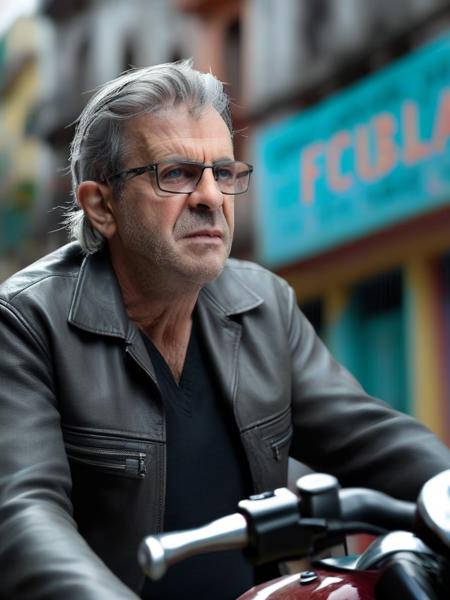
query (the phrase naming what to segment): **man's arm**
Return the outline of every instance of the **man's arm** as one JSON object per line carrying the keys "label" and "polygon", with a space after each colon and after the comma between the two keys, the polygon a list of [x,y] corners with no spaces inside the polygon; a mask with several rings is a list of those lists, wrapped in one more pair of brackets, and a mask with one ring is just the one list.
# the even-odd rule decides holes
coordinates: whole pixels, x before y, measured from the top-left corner
{"label": "man's arm", "polygon": [[294,292],[290,290],[290,306],[289,337],[292,359],[293,415],[295,430],[291,454],[315,469],[334,473],[345,486],[357,485],[375,488],[404,499],[415,499],[423,483],[435,474],[450,467],[450,451],[427,429],[416,420],[392,409],[384,403],[367,395],[351,375],[335,361],[315,333],[312,327],[297,307]]}
{"label": "man's arm", "polygon": [[56,384],[52,377],[52,361],[48,345],[30,324],[13,308],[0,300],[0,424],[0,598],[47,600],[67,598],[100,600],[137,599],[136,595],[111,573],[78,533],[72,516],[70,471],[63,443],[58,406]]}

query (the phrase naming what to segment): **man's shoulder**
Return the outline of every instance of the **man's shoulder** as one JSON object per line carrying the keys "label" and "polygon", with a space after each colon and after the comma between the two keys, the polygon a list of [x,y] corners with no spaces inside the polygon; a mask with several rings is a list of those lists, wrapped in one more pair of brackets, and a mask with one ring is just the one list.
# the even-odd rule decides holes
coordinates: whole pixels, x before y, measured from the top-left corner
{"label": "man's shoulder", "polygon": [[49,297],[60,288],[60,284],[65,285],[72,282],[78,275],[84,256],[78,243],[73,242],[65,245],[48,254],[14,274],[0,285],[0,300],[7,303],[13,303],[20,302],[23,298],[35,295],[42,297],[42,291]]}

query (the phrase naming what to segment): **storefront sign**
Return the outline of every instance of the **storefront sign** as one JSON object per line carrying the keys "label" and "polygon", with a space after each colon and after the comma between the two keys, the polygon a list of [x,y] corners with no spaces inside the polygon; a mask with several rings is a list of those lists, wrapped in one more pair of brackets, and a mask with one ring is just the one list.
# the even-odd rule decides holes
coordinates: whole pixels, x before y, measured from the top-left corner
{"label": "storefront sign", "polygon": [[269,265],[277,266],[310,256],[450,202],[450,34],[409,55],[388,68],[328,99],[312,109],[279,122],[256,133],[254,150],[260,260]]}

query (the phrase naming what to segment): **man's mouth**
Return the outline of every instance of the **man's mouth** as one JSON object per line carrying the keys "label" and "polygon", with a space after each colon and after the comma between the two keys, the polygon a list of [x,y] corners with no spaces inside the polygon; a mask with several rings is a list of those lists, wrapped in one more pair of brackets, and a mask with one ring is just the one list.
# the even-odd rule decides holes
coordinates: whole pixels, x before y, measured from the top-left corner
{"label": "man's mouth", "polygon": [[184,238],[191,239],[196,239],[200,240],[205,239],[208,241],[221,241],[224,236],[222,230],[210,229],[203,229],[196,231],[192,232],[184,236]]}

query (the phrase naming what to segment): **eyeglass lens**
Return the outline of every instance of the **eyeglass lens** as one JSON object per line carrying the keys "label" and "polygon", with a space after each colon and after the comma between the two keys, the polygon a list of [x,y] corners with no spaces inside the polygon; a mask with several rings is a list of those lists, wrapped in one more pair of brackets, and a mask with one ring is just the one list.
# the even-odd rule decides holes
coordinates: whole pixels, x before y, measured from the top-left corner
{"label": "eyeglass lens", "polygon": [[250,169],[246,163],[236,161],[234,162],[220,163],[210,167],[199,164],[186,162],[160,163],[157,166],[157,175],[159,187],[164,191],[179,193],[190,193],[194,191],[201,178],[205,168],[212,168],[214,176],[220,191],[226,194],[237,194],[245,192],[248,188],[250,175]]}

